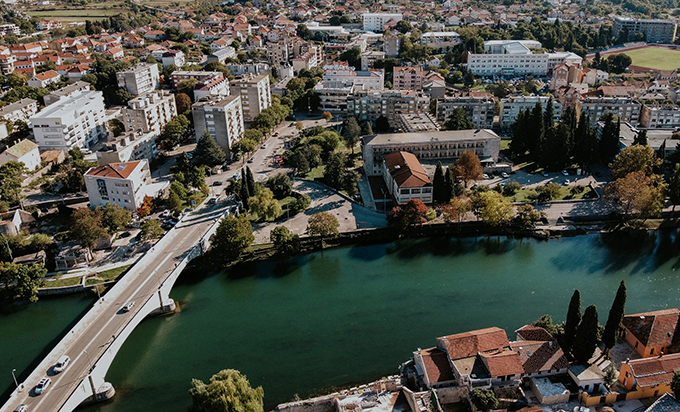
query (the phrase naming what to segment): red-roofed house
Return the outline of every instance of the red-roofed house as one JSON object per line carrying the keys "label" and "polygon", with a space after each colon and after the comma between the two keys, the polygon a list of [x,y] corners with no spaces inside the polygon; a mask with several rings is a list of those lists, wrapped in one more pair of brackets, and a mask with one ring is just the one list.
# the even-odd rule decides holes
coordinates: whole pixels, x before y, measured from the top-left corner
{"label": "red-roofed house", "polygon": [[151,178],[148,161],[146,159],[137,161],[121,163],[113,163],[103,166],[91,168],[85,173],[84,177],[90,203],[90,207],[103,206],[107,203],[114,203],[126,209],[134,211],[141,205],[146,194],[144,187],[151,183]]}
{"label": "red-roofed house", "polygon": [[390,192],[394,198],[397,204],[404,204],[413,199],[418,199],[425,203],[432,203],[432,185],[430,180],[422,166],[416,157],[412,153],[400,151],[386,155],[383,160],[383,177]]}
{"label": "red-roofed house", "polygon": [[674,372],[680,370],[680,354],[674,354],[651,358],[646,358],[627,361],[622,364],[618,380],[625,386],[627,390],[636,392],[636,396],[627,396],[627,399],[639,398],[657,396],[666,393],[671,392],[670,384],[673,378]]}
{"label": "red-roofed house", "polygon": [[622,321],[623,337],[643,358],[655,356],[669,352],[669,348],[676,338],[675,333],[680,315],[680,310],[675,308],[657,311],[626,315]]}
{"label": "red-roofed house", "polygon": [[45,88],[46,86],[50,84],[59,82],[61,77],[59,73],[53,70],[49,70],[42,73],[37,74],[27,81],[28,86]]}

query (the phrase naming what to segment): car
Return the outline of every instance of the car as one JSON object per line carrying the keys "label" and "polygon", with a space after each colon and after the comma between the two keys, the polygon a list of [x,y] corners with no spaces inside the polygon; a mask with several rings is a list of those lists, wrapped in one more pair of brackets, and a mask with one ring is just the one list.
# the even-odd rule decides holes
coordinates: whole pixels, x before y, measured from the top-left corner
{"label": "car", "polygon": [[263,144],[261,147],[264,149],[265,149],[269,146],[267,144]]}
{"label": "car", "polygon": [[509,176],[506,172],[502,172],[501,175],[502,178],[509,178]]}
{"label": "car", "polygon": [[249,159],[248,159],[247,163],[252,163],[255,161],[251,158]]}
{"label": "car", "polygon": [[219,186],[223,185],[223,182],[218,180],[214,181],[212,185],[215,186]]}
{"label": "car", "polygon": [[569,176],[569,172],[568,174],[567,170],[562,170],[562,175],[567,176]]}
{"label": "car", "polygon": [[169,210],[165,210],[160,214],[160,218],[164,218],[162,219],[169,218],[171,215],[171,211]]}
{"label": "car", "polygon": [[212,205],[216,204],[217,199],[213,197],[214,198],[210,198],[207,203],[208,205]]}
{"label": "car", "polygon": [[233,175],[233,179],[235,180],[239,180],[240,178],[240,173],[237,173]]}
{"label": "car", "polygon": [[28,408],[28,406],[24,404],[20,404],[14,411],[15,412],[27,412]]}
{"label": "car", "polygon": [[548,173],[546,171],[542,171],[541,173],[543,177],[548,177]]}
{"label": "car", "polygon": [[566,179],[565,181],[565,185],[566,183],[567,185],[571,183],[570,179]]}
{"label": "car", "polygon": [[58,360],[56,364],[54,365],[53,370],[56,373],[60,373],[64,370],[66,369],[70,362],[70,357],[66,355],[62,355]]}
{"label": "car", "polygon": [[119,236],[122,238],[126,238],[131,236],[131,233],[128,231],[124,232]]}
{"label": "car", "polygon": [[487,174],[482,174],[483,179],[487,179],[486,180],[490,179],[490,176]]}
{"label": "car", "polygon": [[279,132],[276,132],[272,135],[275,137],[279,136]]}
{"label": "car", "polygon": [[122,307],[122,311],[124,312],[128,312],[134,307],[135,303],[135,301],[131,301]]}
{"label": "car", "polygon": [[43,377],[38,383],[35,388],[35,394],[38,395],[44,393],[51,383],[51,379],[47,377]]}

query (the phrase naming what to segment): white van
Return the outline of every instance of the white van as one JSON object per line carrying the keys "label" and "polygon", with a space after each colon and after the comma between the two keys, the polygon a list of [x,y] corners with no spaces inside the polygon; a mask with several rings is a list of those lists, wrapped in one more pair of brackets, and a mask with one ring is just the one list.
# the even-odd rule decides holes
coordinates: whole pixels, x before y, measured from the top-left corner
{"label": "white van", "polygon": [[57,362],[52,370],[56,373],[60,373],[64,370],[65,370],[68,365],[70,362],[70,357],[66,355],[62,355]]}

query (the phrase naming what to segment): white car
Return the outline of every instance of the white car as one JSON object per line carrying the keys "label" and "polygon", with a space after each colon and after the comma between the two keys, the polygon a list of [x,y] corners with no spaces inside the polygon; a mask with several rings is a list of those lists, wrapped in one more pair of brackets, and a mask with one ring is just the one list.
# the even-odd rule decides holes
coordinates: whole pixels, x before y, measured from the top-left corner
{"label": "white car", "polygon": [[484,174],[483,173],[482,178],[487,180],[491,178],[489,176],[488,174]]}
{"label": "white car", "polygon": [[164,219],[169,218],[171,216],[171,212],[170,210],[166,210],[161,213],[160,217]]}
{"label": "white car", "polygon": [[267,144],[262,144],[262,149],[265,149],[269,146]]}
{"label": "white car", "polygon": [[134,307],[135,303],[134,301],[131,301],[126,304],[126,305],[122,307],[123,312],[128,312]]}
{"label": "white car", "polygon": [[509,178],[509,176],[506,172],[502,172],[501,175],[502,178]]}
{"label": "white car", "polygon": [[563,170],[561,173],[565,176],[569,176],[569,172],[568,174],[567,170]]}
{"label": "white car", "polygon": [[66,355],[62,355],[57,362],[53,368],[54,373],[60,373],[64,370],[66,369],[70,362],[70,357]]}
{"label": "white car", "polygon": [[51,379],[47,377],[43,377],[36,386],[34,391],[36,395],[40,395],[41,394],[49,387],[51,383]]}
{"label": "white car", "polygon": [[27,412],[28,408],[28,406],[24,404],[20,404],[14,411],[15,412]]}

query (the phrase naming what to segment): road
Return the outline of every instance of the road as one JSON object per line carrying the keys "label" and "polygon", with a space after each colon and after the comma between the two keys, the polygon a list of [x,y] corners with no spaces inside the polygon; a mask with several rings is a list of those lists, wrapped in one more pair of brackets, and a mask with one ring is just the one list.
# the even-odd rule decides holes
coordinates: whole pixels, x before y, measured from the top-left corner
{"label": "road", "polygon": [[[24,388],[20,396],[15,399],[7,410],[12,411],[21,403],[28,405],[28,411],[56,411],[86,376],[96,361],[107,349],[114,339],[148,299],[156,297],[159,285],[173,270],[179,260],[194,247],[209,228],[224,211],[227,205],[224,201],[211,206],[203,205],[186,217],[172,230],[165,236],[171,236],[170,242],[164,242],[165,247],[157,245],[158,249],[149,251],[151,258],[135,266],[125,277],[125,289],[114,297],[108,295],[96,302],[91,310],[96,312],[96,318],[78,331],[79,324],[63,339],[70,339],[67,344],[68,349],[65,354],[71,356],[71,363],[65,371],[60,374],[53,374],[51,365],[48,370],[34,371],[23,384]],[[53,384],[40,396],[35,395],[33,388],[42,376],[50,376]],[[135,305],[130,312],[123,312],[120,308],[130,301],[136,301]],[[49,359],[52,366],[62,354],[49,354],[55,359]]]}

